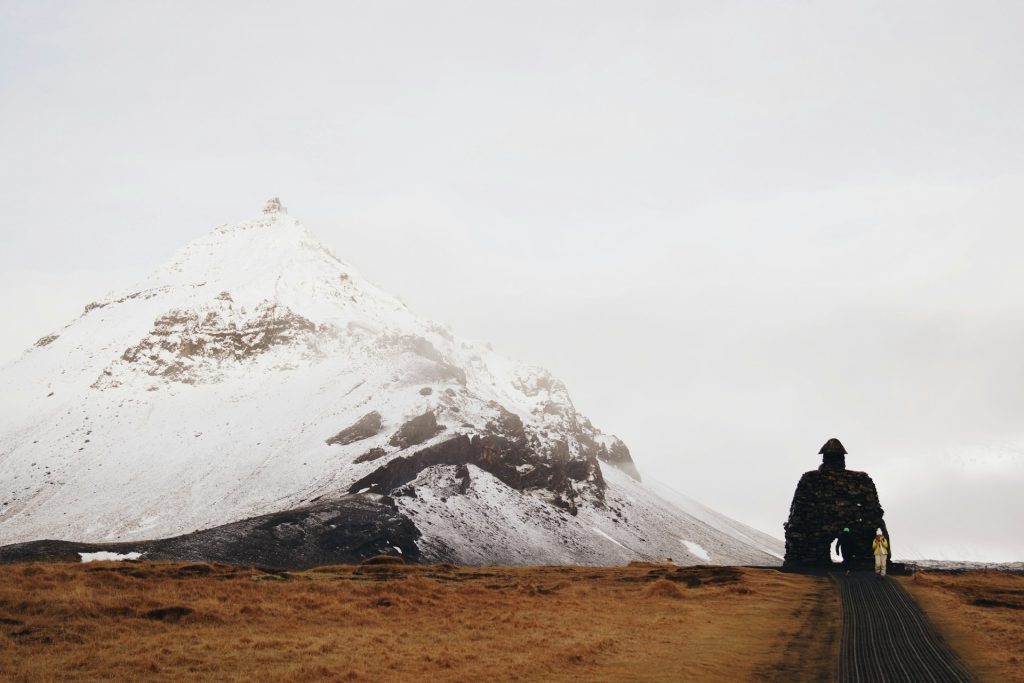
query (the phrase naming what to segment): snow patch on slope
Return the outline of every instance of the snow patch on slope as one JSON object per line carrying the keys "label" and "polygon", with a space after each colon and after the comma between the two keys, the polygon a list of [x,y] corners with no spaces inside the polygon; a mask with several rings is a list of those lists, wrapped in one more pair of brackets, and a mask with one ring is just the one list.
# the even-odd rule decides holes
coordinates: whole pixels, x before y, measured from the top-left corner
{"label": "snow patch on slope", "polygon": [[695,556],[707,562],[710,562],[711,558],[706,550],[698,544],[692,541],[681,539],[681,543],[686,547],[690,554]]}
{"label": "snow patch on slope", "polygon": [[598,535],[625,549],[625,546],[600,529],[596,527],[592,527],[592,531]]}
{"label": "snow patch on slope", "polygon": [[143,556],[138,552],[131,552],[122,554],[108,551],[99,551],[97,552],[80,552],[81,562],[86,563],[96,561],[123,561],[128,560],[130,561],[137,560]]}

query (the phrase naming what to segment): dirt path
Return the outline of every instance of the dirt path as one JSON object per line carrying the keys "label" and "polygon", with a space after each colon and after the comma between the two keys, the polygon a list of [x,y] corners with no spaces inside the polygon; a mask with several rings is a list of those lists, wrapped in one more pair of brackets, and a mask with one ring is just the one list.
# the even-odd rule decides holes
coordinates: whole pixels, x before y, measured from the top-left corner
{"label": "dirt path", "polygon": [[843,610],[843,623],[840,650],[839,683],[868,683],[905,681],[909,682],[956,683],[972,681],[959,659],[934,629],[905,589],[893,580],[880,578],[869,572],[856,572],[851,576],[833,574],[840,587]]}
{"label": "dirt path", "polygon": [[756,679],[768,683],[788,683],[792,681],[802,681],[808,683],[833,683],[836,679],[836,668],[839,640],[841,606],[835,583],[827,576],[805,576],[813,585],[799,600],[795,600],[791,612],[790,627],[779,632],[786,641],[781,657],[756,672]]}

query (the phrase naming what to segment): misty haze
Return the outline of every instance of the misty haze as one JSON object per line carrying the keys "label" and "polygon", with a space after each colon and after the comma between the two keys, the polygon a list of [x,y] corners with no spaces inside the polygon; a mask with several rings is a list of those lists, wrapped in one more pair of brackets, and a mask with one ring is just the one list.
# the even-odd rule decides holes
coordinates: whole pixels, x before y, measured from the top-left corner
{"label": "misty haze", "polygon": [[[941,638],[930,671],[953,680],[1005,680],[1021,631],[1012,627],[1024,545],[1024,353],[1024,233],[1021,229],[1024,7],[1014,2],[780,5],[731,3],[238,3],[17,2],[0,7],[0,231],[0,571],[0,601],[0,623],[12,626],[6,647],[36,654],[0,672],[15,681],[97,677],[103,666],[45,650],[58,637],[11,606],[31,592],[56,625],[110,571],[107,656],[132,632],[124,614],[195,629],[194,643],[226,643],[205,678],[243,675],[233,623],[271,640],[302,603],[328,621],[336,604],[363,605],[345,623],[387,640],[386,609],[402,609],[428,633],[439,616],[468,630],[437,650],[412,638],[386,645],[394,666],[374,672],[374,644],[338,653],[313,630],[287,646],[270,646],[282,680],[392,680],[415,671],[438,680],[565,680],[735,680],[785,674],[797,680],[855,680],[869,634],[841,628],[860,610],[911,595]],[[533,611],[548,624],[524,634],[566,647],[548,658],[468,649],[471,613],[519,633],[505,615]],[[633,630],[689,624],[706,607],[718,613],[706,659],[631,641]],[[185,649],[115,665],[113,678],[175,679],[195,654]],[[607,610],[609,632],[575,632],[573,609]],[[642,626],[613,620],[632,599],[649,604]],[[814,642],[780,669],[770,657],[798,641]],[[195,605],[174,588],[198,571]],[[227,608],[211,602],[216,579],[230,586]],[[132,566],[155,599],[121,581]],[[969,641],[964,613],[993,641]],[[801,608],[773,623],[773,600]],[[266,609],[257,617],[229,607],[250,601]],[[83,620],[77,648],[95,645]],[[956,578],[947,569],[1000,569]],[[137,646],[165,647],[156,630]]]}

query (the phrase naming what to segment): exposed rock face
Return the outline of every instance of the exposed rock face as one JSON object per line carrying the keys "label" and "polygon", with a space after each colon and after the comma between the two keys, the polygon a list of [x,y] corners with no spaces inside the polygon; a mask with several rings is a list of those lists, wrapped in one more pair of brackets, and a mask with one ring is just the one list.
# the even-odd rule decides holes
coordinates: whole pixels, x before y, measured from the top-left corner
{"label": "exposed rock face", "polygon": [[351,426],[341,431],[334,436],[326,440],[327,445],[346,445],[375,436],[380,430],[382,426],[382,418],[379,412],[375,411],[371,411]]}
{"label": "exposed rock face", "polygon": [[641,482],[641,476],[632,459],[631,454],[628,448],[621,440],[616,437],[611,437],[607,439],[607,443],[602,443],[597,457],[602,461],[606,462],[621,469],[634,479]]}
{"label": "exposed rock face", "polygon": [[223,291],[204,311],[170,310],[155,321],[152,331],[135,345],[125,350],[119,361],[107,368],[92,387],[100,390],[120,386],[119,376],[134,369],[141,369],[148,375],[186,384],[217,382],[221,379],[221,370],[266,353],[273,348],[287,345],[299,348],[304,355],[317,355],[321,339],[316,325],[304,317],[271,302],[264,302],[253,310],[235,309],[229,293]]}
{"label": "exposed rock face", "polygon": [[59,334],[51,334],[43,337],[38,340],[34,345],[36,347],[42,347],[46,346],[50,344],[59,338]]}
{"label": "exposed rock face", "polygon": [[384,457],[388,453],[382,448],[376,447],[355,458],[354,463],[370,462]]}
{"label": "exposed rock face", "polygon": [[593,426],[589,419],[577,412],[564,384],[545,370],[538,368],[521,368],[512,379],[513,385],[525,395],[538,400],[533,412],[539,420],[565,433],[571,434],[575,440],[573,455],[588,461],[595,458],[615,466],[624,471],[639,482],[640,475],[625,444],[615,436],[603,434]]}
{"label": "exposed rock face", "polygon": [[429,411],[404,423],[389,441],[390,445],[400,448],[404,448],[423,443],[443,429],[438,423],[434,411]]}
{"label": "exposed rock face", "polygon": [[[602,434],[585,418],[577,414],[566,398],[562,404],[545,400],[537,410],[546,416],[546,421],[561,428],[543,436],[528,428],[521,417],[494,401],[487,403],[492,414],[478,434],[458,434],[408,455],[404,454],[394,457],[350,486],[349,492],[369,491],[377,494],[397,496],[410,495],[408,484],[417,478],[423,470],[437,466],[457,466],[460,484],[451,495],[465,494],[469,487],[468,465],[475,465],[515,490],[540,492],[548,502],[575,514],[581,497],[602,506],[606,486],[599,460],[613,464],[638,481],[639,477],[626,446],[616,437]],[[443,431],[434,412],[429,411],[406,422],[390,439],[389,445],[403,450],[425,442]],[[355,463],[370,462],[387,454],[379,448],[357,457]],[[559,390],[560,382],[541,376],[539,383],[541,391]],[[571,440],[550,437],[559,433],[571,436]]]}
{"label": "exposed rock face", "polygon": [[271,215],[281,213],[287,213],[287,210],[283,206],[279,198],[275,197],[268,200],[262,211],[263,214],[269,214]]}
{"label": "exposed rock face", "polygon": [[195,562],[219,562],[244,565],[258,565],[281,569],[301,569],[325,564],[354,563],[377,555],[398,553],[411,562],[419,559],[418,541],[420,534],[410,519],[401,513],[390,499],[372,496],[346,496],[338,500],[257,517],[173,538],[127,543],[78,543],[63,541],[38,541],[0,547],[0,563],[35,561],[79,561],[78,553],[108,551],[121,553],[142,552],[144,559]]}
{"label": "exposed rock face", "polygon": [[785,567],[831,567],[830,546],[845,527],[849,528],[855,550],[855,566],[867,568],[873,565],[871,542],[878,527],[888,535],[876,489],[871,477],[863,472],[845,470],[845,450],[837,439],[832,439],[822,449],[823,463],[817,470],[804,473],[797,486],[785,528],[786,547]]}
{"label": "exposed rock face", "polygon": [[575,513],[577,496],[587,494],[595,501],[603,500],[605,484],[596,457],[583,460],[569,458],[568,449],[549,458],[539,454],[530,447],[520,424],[518,436],[513,429],[502,432],[496,428],[488,435],[471,437],[460,435],[406,456],[395,457],[377,470],[357,481],[349,488],[350,492],[368,491],[377,494],[400,495],[397,491],[416,478],[422,470],[438,465],[460,465],[460,477],[464,479],[463,492],[468,488],[469,473],[464,467],[469,464],[474,464],[516,490],[545,489],[553,494],[551,503]]}

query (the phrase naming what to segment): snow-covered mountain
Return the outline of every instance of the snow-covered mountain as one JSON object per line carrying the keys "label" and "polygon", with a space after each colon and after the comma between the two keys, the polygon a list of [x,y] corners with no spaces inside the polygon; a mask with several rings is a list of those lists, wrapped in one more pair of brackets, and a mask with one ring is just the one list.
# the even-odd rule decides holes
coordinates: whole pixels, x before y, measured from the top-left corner
{"label": "snow-covered mountain", "polygon": [[40,341],[0,372],[0,545],[51,537],[81,541],[129,541],[165,537],[360,493],[387,501],[418,528],[421,557],[468,563],[619,563],[632,559],[672,559],[692,563],[778,563],[781,543],[680,497],[671,503],[642,483],[626,446],[577,412],[564,385],[545,370],[509,361],[486,344],[455,337],[447,327],[415,317],[400,300],[373,285],[333,254],[272,199],[257,219],[219,227],[183,247],[172,260],[139,284],[110,298],[88,304],[79,318]]}

